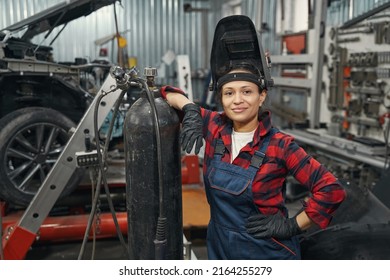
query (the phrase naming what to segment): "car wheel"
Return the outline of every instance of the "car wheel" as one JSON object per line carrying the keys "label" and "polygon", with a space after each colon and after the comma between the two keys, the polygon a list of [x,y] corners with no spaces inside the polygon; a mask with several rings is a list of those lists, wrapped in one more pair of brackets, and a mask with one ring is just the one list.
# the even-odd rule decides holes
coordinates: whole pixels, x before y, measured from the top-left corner
{"label": "car wheel", "polygon": [[[59,157],[70,137],[69,130],[76,125],[72,121],[62,114],[52,109],[37,107],[23,108],[8,114],[0,119],[0,197],[5,201],[12,204],[23,206],[28,205],[42,184],[51,169]],[[66,196],[76,188],[83,177],[84,171],[78,168],[69,181],[60,197]]]}

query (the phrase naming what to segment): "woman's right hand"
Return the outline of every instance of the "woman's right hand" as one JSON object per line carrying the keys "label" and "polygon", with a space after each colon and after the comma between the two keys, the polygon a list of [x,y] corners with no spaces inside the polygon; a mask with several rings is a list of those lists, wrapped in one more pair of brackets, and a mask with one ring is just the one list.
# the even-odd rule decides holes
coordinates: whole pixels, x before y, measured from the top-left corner
{"label": "woman's right hand", "polygon": [[184,113],[184,117],[182,123],[182,128],[180,138],[182,149],[189,153],[192,151],[194,144],[196,149],[194,150],[195,154],[198,154],[203,144],[203,122],[201,114],[200,107],[193,103],[188,103],[181,108]]}

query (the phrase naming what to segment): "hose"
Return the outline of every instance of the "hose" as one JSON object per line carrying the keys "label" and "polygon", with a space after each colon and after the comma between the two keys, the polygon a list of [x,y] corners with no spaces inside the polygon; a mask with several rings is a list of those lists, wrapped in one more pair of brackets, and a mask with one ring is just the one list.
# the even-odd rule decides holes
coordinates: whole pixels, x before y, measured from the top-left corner
{"label": "hose", "polygon": [[107,134],[105,145],[104,150],[103,148],[104,154],[104,158],[101,153],[99,138],[98,133],[98,126],[97,122],[98,116],[98,111],[97,109],[100,103],[100,102],[96,103],[96,108],[94,114],[94,122],[95,138],[97,139],[96,143],[98,159],[100,163],[100,171],[102,174],[102,178],[107,199],[108,204],[110,209],[119,239],[124,248],[127,255],[128,255],[128,250],[117,220],[113,204],[108,186],[107,179],[105,175],[106,164],[106,160],[107,152],[109,148],[109,143],[119,108],[120,105],[126,92],[127,91],[123,90],[117,100],[114,106],[113,116],[112,117]]}
{"label": "hose", "polygon": [[[120,105],[126,92],[127,91],[123,90],[117,100],[115,104],[112,118],[110,122],[104,149],[103,149],[105,157],[102,157],[101,153],[99,140],[97,142],[97,151],[98,159],[101,164],[100,165],[101,171],[103,175],[102,178],[109,208],[112,215],[113,219],[119,239],[124,248],[127,255],[129,254],[127,247],[118,223],[109,189],[107,179],[105,175],[106,163],[107,152],[109,148],[109,144],[111,137],[116,118],[119,110]],[[95,138],[98,132],[97,117],[97,110],[95,110],[94,126],[95,132]]]}
{"label": "hose", "polygon": [[157,223],[156,232],[156,239],[154,240],[155,246],[155,259],[164,259],[165,253],[166,243],[167,245],[166,232],[167,219],[165,216],[165,209],[163,200],[164,196],[163,179],[162,154],[161,138],[157,111],[156,106],[154,101],[154,97],[147,84],[145,80],[138,80],[146,90],[148,100],[151,106],[153,116],[153,120],[156,137],[157,153],[158,166],[159,182],[159,215]]}
{"label": "hose", "polygon": [[100,193],[100,189],[102,181],[103,181],[105,192],[107,197],[107,201],[110,209],[118,236],[121,243],[124,248],[127,255],[129,255],[126,244],[119,226],[108,186],[107,179],[105,175],[106,161],[106,157],[108,148],[116,117],[119,110],[120,103],[121,103],[126,92],[123,90],[115,103],[114,108],[113,116],[110,122],[109,128],[107,134],[107,139],[105,143],[104,152],[104,157],[102,156],[101,151],[99,137],[99,132],[97,118],[98,120],[98,108],[101,101],[104,97],[104,94],[99,96],[95,105],[94,114],[94,124],[95,138],[97,153],[99,164],[99,173],[98,180],[96,185],[96,189],[95,196],[92,203],[92,206],[88,222],[83,241],[78,260],[79,258],[81,260],[85,250],[85,246],[88,240],[89,233],[93,220],[93,218],[96,212],[96,207]]}
{"label": "hose", "polygon": [[95,214],[97,202],[99,198],[100,192],[100,187],[102,178],[102,174],[99,170],[98,181],[97,179],[96,190],[95,195],[93,199],[91,211],[89,216],[82,244],[78,257],[78,260],[82,260],[85,251],[85,247],[88,240],[89,232],[90,231],[93,220]]}
{"label": "hose", "polygon": [[[94,200],[95,194],[95,190],[97,185],[95,183],[95,179],[96,175],[94,171],[93,173],[94,170],[90,169],[92,170],[89,170],[89,174],[91,183],[91,188],[92,192],[91,193],[92,197],[92,201]],[[95,256],[96,246],[96,227],[93,228],[92,245],[91,260],[94,260]]]}

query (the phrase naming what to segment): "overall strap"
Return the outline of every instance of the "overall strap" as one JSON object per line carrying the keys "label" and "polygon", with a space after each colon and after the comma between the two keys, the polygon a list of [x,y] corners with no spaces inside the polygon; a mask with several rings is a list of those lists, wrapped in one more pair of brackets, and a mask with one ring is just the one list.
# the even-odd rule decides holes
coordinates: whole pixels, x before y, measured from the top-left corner
{"label": "overall strap", "polygon": [[268,134],[266,134],[262,144],[257,151],[256,150],[251,160],[250,167],[254,167],[257,171],[263,163],[263,161],[265,157],[265,153],[272,137],[279,130],[275,128],[271,128],[271,129]]}
{"label": "overall strap", "polygon": [[221,158],[225,151],[225,147],[223,142],[222,139],[216,139],[216,143],[214,152],[215,158]]}
{"label": "overall strap", "polygon": [[[253,168],[257,170],[259,169],[262,164],[265,157],[265,153],[271,140],[272,136],[278,132],[278,129],[272,127],[268,134],[266,134],[262,144],[254,154],[252,157],[251,162],[249,168]],[[216,139],[216,143],[214,153],[216,159],[220,159],[224,153],[225,151],[225,147],[223,143],[222,139]]]}

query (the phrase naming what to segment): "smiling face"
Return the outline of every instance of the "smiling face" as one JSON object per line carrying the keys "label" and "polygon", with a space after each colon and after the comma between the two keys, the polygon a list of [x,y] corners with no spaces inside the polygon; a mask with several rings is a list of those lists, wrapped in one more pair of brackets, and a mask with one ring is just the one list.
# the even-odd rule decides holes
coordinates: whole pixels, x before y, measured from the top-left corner
{"label": "smiling face", "polygon": [[264,89],[260,94],[258,85],[247,81],[233,81],[227,83],[222,86],[221,95],[222,93],[222,103],[224,111],[229,118],[233,121],[234,130],[238,132],[249,132],[255,130],[258,125],[258,113],[260,108],[265,100],[267,92]]}

